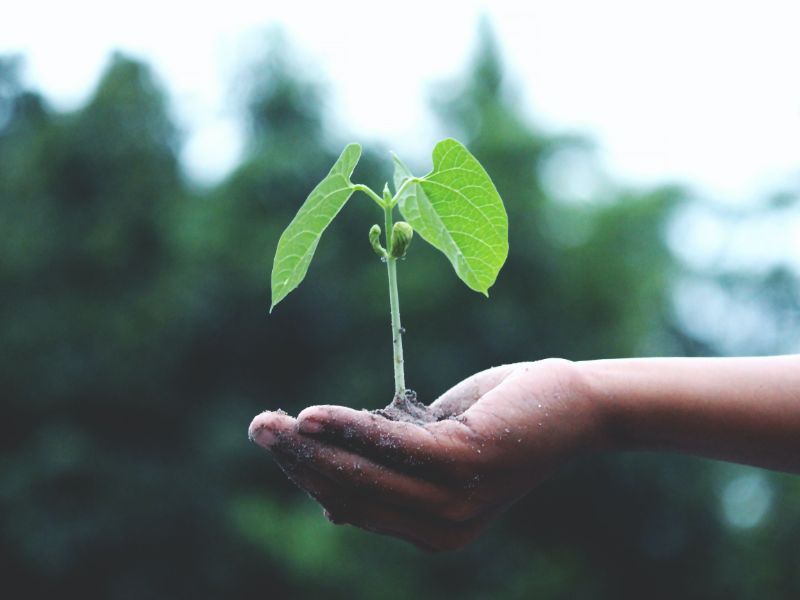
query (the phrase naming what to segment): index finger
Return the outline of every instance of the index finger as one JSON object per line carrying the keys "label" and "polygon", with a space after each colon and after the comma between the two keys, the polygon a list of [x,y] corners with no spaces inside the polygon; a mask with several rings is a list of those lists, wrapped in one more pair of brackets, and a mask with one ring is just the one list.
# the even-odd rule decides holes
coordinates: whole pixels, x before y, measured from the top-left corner
{"label": "index finger", "polygon": [[472,435],[468,428],[456,420],[448,419],[422,426],[407,422],[394,421],[368,411],[358,411],[342,406],[322,405],[307,408],[299,414],[297,419],[299,431],[305,434],[322,437],[338,445],[350,448],[380,463],[391,463],[401,469],[419,474],[430,473],[439,475],[450,470],[461,450],[469,448]]}

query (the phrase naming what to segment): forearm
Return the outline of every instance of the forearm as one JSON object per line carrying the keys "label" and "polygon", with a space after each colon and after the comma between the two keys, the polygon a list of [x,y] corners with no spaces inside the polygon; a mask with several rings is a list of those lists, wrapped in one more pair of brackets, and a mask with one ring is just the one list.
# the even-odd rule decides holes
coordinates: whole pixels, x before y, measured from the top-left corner
{"label": "forearm", "polygon": [[746,358],[665,358],[586,361],[577,363],[587,383],[608,433],[609,444],[613,449],[674,451],[800,473],[800,355],[790,356]]}

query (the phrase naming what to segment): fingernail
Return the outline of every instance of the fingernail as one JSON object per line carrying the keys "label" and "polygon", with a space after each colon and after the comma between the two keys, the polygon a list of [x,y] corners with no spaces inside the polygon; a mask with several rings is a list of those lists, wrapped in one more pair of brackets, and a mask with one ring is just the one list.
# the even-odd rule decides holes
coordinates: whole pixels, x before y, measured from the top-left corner
{"label": "fingernail", "polygon": [[315,434],[320,433],[323,429],[323,423],[318,420],[310,418],[306,418],[299,421],[298,426],[300,432],[306,434]]}
{"label": "fingernail", "polygon": [[277,440],[275,433],[270,430],[266,428],[261,428],[255,432],[254,441],[263,447],[268,448],[274,445]]}
{"label": "fingernail", "polygon": [[268,448],[275,444],[277,438],[274,432],[268,428],[263,424],[252,424],[248,433],[250,440],[255,442],[263,447]]}

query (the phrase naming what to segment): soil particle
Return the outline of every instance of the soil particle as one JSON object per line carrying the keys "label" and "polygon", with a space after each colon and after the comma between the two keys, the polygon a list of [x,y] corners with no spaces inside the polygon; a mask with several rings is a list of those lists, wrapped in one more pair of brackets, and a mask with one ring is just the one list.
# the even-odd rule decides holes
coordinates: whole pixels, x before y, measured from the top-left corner
{"label": "soil particle", "polygon": [[471,478],[467,482],[464,486],[465,489],[470,490],[475,489],[480,484],[481,477],[478,473]]}
{"label": "soil particle", "polygon": [[383,409],[372,411],[372,413],[390,420],[406,422],[418,425],[423,425],[436,422],[441,420],[445,417],[419,401],[416,394],[413,390],[407,389],[402,393],[396,394],[390,404]]}

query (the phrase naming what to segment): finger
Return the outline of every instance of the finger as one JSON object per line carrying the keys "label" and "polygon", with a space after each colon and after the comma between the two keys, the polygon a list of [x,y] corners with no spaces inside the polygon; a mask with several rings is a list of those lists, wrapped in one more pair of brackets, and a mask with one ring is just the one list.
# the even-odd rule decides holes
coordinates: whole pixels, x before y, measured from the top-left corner
{"label": "finger", "polygon": [[487,524],[490,518],[484,517],[462,522],[442,520],[400,511],[391,506],[378,503],[366,503],[356,500],[337,512],[331,514],[336,521],[347,523],[369,531],[399,538],[410,542],[425,550],[438,552],[458,549],[464,547],[477,537]]}
{"label": "finger", "polygon": [[296,420],[282,411],[266,411],[254,417],[248,429],[248,435],[249,439],[268,449],[274,444],[279,437],[289,435],[296,430]]}
{"label": "finger", "polygon": [[464,450],[469,447],[471,432],[457,421],[446,420],[421,426],[410,423],[390,420],[370,412],[354,410],[346,407],[326,405],[306,408],[297,418],[299,432],[321,438],[342,447],[351,449],[381,464],[389,464],[403,471],[430,478],[447,474],[456,460],[463,458]]}
{"label": "finger", "polygon": [[273,457],[288,478],[323,506],[325,516],[333,522],[331,515],[336,514],[346,509],[351,500],[351,495],[346,489],[327,478],[322,476],[300,462],[295,455],[283,452],[277,448],[272,451]]}
{"label": "finger", "polygon": [[453,494],[445,487],[437,483],[398,472],[386,466],[377,464],[362,456],[316,440],[307,443],[305,455],[310,456],[310,467],[321,474],[365,497],[392,504],[399,507],[425,513],[437,513],[453,501]]}
{"label": "finger", "polygon": [[299,463],[325,476],[344,488],[375,500],[422,512],[435,513],[452,504],[454,498],[451,492],[440,484],[407,475],[378,464],[363,456],[309,437],[297,431],[296,421],[285,415],[271,413],[261,419],[255,429],[256,439],[274,453],[278,451],[285,455],[292,456]]}
{"label": "finger", "polygon": [[488,392],[500,384],[514,369],[514,365],[505,365],[494,367],[475,374],[458,383],[443,394],[429,406],[434,411],[440,418],[460,415]]}
{"label": "finger", "polygon": [[474,539],[490,520],[489,516],[480,517],[466,521],[456,521],[422,515],[400,509],[395,506],[357,495],[351,495],[347,489],[321,474],[307,464],[299,462],[295,456],[276,449],[273,454],[281,467],[293,481],[321,504],[327,519],[336,524],[350,524],[369,531],[406,540],[428,551],[438,551],[451,550],[462,547]]}

